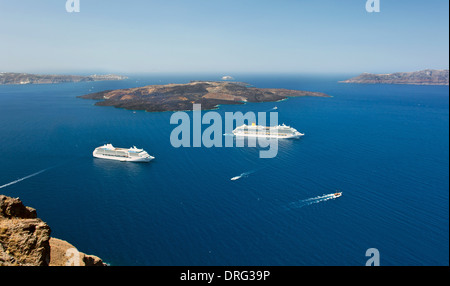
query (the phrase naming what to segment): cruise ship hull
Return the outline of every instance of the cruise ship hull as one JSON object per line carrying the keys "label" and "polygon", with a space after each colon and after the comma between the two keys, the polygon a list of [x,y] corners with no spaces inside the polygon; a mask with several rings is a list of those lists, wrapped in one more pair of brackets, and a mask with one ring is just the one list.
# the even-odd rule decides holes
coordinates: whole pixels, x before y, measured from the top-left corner
{"label": "cruise ship hull", "polygon": [[104,159],[113,160],[124,162],[141,162],[146,163],[151,161],[156,158],[153,157],[147,158],[138,158],[126,157],[120,158],[116,157],[97,154],[94,151],[93,156],[96,158]]}
{"label": "cruise ship hull", "polygon": [[233,130],[233,134],[237,137],[257,137],[262,138],[285,139],[297,139],[305,135],[305,134],[299,132],[295,129],[285,125],[284,124],[279,126],[274,127],[258,126],[254,123],[252,126],[248,126],[244,124],[244,125],[240,126]]}
{"label": "cruise ship hull", "polygon": [[124,162],[149,162],[156,158],[149,155],[145,150],[134,147],[128,149],[120,148],[116,148],[111,144],[107,144],[97,148],[93,152],[93,156],[96,158],[119,161]]}
{"label": "cruise ship hull", "polygon": [[262,134],[252,133],[248,134],[242,133],[235,133],[233,134],[237,137],[255,137],[266,138],[285,139],[298,139],[305,135],[303,134],[297,134],[282,136],[284,135],[278,135]]}

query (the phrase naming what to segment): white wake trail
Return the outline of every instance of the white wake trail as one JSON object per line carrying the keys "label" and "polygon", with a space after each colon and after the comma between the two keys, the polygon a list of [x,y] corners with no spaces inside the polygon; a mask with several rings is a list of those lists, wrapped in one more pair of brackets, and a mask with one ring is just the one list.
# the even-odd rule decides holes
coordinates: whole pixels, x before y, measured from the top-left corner
{"label": "white wake trail", "polygon": [[300,208],[314,204],[320,203],[326,201],[333,199],[335,199],[338,197],[334,194],[326,194],[328,195],[324,195],[299,201],[290,203],[288,206],[289,209],[296,209]]}
{"label": "white wake trail", "polygon": [[27,176],[16,180],[7,184],[0,186],[0,189],[16,184],[20,182],[28,179],[38,175],[46,171],[51,168],[47,168],[47,169],[42,170],[33,174]]}
{"label": "white wake trail", "polygon": [[235,181],[240,179],[244,177],[248,177],[251,174],[255,172],[256,171],[248,171],[250,172],[245,172],[238,176],[231,178],[231,181]]}

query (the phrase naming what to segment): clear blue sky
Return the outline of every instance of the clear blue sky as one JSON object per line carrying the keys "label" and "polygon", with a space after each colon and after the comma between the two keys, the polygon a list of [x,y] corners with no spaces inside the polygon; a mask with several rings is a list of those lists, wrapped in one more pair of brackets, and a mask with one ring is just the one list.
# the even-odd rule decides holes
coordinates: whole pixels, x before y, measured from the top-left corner
{"label": "clear blue sky", "polygon": [[428,68],[447,69],[449,61],[449,0],[381,0],[381,13],[367,13],[365,7],[366,0],[129,0],[80,0],[81,13],[67,13],[65,7],[66,0],[0,0],[0,71],[51,73],[56,72],[66,73],[95,72],[141,73],[146,72],[216,72],[226,74],[245,72],[302,73],[342,73],[414,71]]}

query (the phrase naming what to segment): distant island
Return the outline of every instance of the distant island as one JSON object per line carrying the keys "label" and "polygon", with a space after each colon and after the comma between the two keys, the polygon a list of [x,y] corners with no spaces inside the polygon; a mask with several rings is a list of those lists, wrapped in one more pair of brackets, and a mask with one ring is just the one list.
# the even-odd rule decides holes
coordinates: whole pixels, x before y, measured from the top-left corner
{"label": "distant island", "polygon": [[364,73],[358,76],[341,82],[342,83],[372,84],[399,84],[422,85],[449,85],[449,70],[434,70],[428,69],[423,71],[411,72],[401,72],[389,74],[378,74]]}
{"label": "distant island", "polygon": [[243,104],[246,102],[273,102],[283,100],[289,97],[311,96],[322,97],[329,97],[328,95],[318,92],[303,91],[283,89],[249,87],[247,83],[235,82],[193,81],[187,84],[152,85],[136,88],[114,90],[110,90],[79,96],[79,98],[101,100],[95,104],[101,106],[113,106],[130,110],[144,110],[150,112],[177,111],[192,110],[193,103],[202,104],[202,110],[211,110],[222,104]]}
{"label": "distant island", "polygon": [[8,73],[2,72],[0,75],[0,85],[17,84],[54,84],[58,83],[79,82],[107,81],[112,80],[123,80],[128,78],[124,76],[110,74],[108,75],[92,75],[88,76],[70,75],[44,75],[21,73]]}

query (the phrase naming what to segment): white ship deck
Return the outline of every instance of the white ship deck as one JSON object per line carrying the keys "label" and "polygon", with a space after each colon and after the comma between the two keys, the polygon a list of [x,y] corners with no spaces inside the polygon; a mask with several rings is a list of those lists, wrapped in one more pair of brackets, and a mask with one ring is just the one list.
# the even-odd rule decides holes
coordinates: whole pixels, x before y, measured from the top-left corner
{"label": "white ship deck", "polygon": [[110,144],[106,144],[106,145],[96,148],[93,153],[93,156],[97,158],[115,160],[127,162],[149,162],[155,158],[149,155],[145,150],[134,147],[128,149],[122,148],[117,148]]}
{"label": "white ship deck", "polygon": [[271,127],[254,125],[250,126],[244,125],[236,128],[233,132],[234,136],[254,137],[258,137],[281,138],[286,139],[295,138],[299,138],[305,135],[299,132],[295,129],[291,127],[284,125]]}

